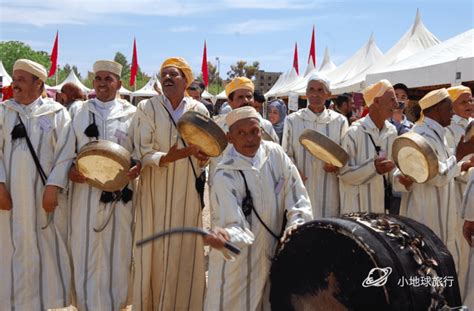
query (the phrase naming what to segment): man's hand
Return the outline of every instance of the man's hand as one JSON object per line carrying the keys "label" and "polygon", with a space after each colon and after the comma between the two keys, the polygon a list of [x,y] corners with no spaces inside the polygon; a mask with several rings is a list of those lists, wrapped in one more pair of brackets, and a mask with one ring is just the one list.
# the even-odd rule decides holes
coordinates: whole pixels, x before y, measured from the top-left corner
{"label": "man's hand", "polygon": [[412,185],[414,181],[411,177],[403,175],[399,175],[401,176],[398,176],[398,179],[403,186],[404,184],[405,189],[408,190]]}
{"label": "man's hand", "polygon": [[458,143],[456,149],[456,158],[458,162],[462,160],[464,157],[470,154],[474,153],[474,139],[472,139],[466,142],[464,142],[464,135],[462,135]]}
{"label": "man's hand", "polygon": [[473,241],[474,233],[474,221],[467,221],[467,219],[464,223],[463,228],[463,235],[471,247],[474,245],[474,239]]}
{"label": "man's hand", "polygon": [[131,180],[132,180],[138,177],[141,171],[142,166],[140,161],[137,161],[137,164],[131,168],[130,169],[127,174],[128,178]]}
{"label": "man's hand", "polygon": [[77,183],[83,183],[86,181],[86,177],[80,172],[76,169],[75,165],[72,165],[69,172],[69,179],[74,182]]}
{"label": "man's hand", "polygon": [[190,145],[186,147],[179,149],[178,150],[177,143],[170,148],[170,149],[167,154],[160,159],[160,166],[163,166],[168,163],[174,162],[178,160],[186,158],[190,156],[195,156],[198,160],[202,160],[204,161],[208,159],[208,157],[201,152],[198,146],[194,145]]}
{"label": "man's hand", "polygon": [[340,170],[339,169],[338,167],[328,163],[325,163],[323,167],[324,171],[326,171],[328,173],[336,173]]}
{"label": "man's hand", "polygon": [[6,188],[6,187],[4,183],[0,183],[0,209],[3,210],[11,210],[12,206],[12,202],[10,194]]}
{"label": "man's hand", "polygon": [[463,162],[463,164],[461,166],[461,171],[467,171],[472,167],[474,167],[474,156],[470,156],[472,157],[468,160],[470,161]]}
{"label": "man's hand", "polygon": [[49,213],[54,211],[58,204],[58,189],[60,189],[56,186],[51,185],[47,185],[44,190],[43,197],[43,207],[45,211]]}
{"label": "man's hand", "polygon": [[375,169],[376,167],[376,172],[381,175],[389,172],[395,168],[395,165],[393,161],[388,159],[382,158],[376,158],[374,161]]}
{"label": "man's hand", "polygon": [[216,227],[215,229],[211,231],[208,235],[204,236],[203,239],[205,245],[208,245],[216,249],[221,249],[223,248],[225,243],[230,240],[230,236],[226,230],[222,228]]}

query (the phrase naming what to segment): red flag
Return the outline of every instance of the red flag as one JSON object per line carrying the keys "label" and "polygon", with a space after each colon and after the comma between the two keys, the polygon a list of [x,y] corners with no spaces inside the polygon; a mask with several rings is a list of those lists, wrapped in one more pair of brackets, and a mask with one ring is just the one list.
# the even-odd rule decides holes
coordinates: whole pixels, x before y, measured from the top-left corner
{"label": "red flag", "polygon": [[294,67],[297,74],[299,75],[298,62],[298,56],[297,43],[295,43],[294,55],[293,66]]}
{"label": "red flag", "polygon": [[207,59],[207,55],[206,40],[204,43],[203,57],[202,60],[202,74],[204,83],[207,88],[208,85],[208,70]]}
{"label": "red flag", "polygon": [[4,101],[8,100],[8,99],[13,97],[13,90],[12,85],[7,86],[3,87],[1,91],[2,91],[2,101]]}
{"label": "red flag", "polygon": [[50,58],[51,64],[51,65],[48,76],[49,77],[53,76],[56,72],[57,67],[58,49],[58,32],[57,32],[54,44]]}
{"label": "red flag", "polygon": [[134,38],[133,54],[132,59],[131,69],[130,78],[130,86],[134,86],[135,80],[138,70],[138,63],[136,47],[136,39]]}
{"label": "red flag", "polygon": [[311,61],[314,66],[315,69],[316,67],[316,58],[315,41],[315,29],[313,25],[312,37],[311,42],[309,55],[308,60],[308,65],[310,62]]}

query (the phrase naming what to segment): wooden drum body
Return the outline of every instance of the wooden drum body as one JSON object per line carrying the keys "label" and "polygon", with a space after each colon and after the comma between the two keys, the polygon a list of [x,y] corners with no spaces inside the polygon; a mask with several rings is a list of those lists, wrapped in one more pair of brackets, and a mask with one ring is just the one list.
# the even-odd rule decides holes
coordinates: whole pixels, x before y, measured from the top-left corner
{"label": "wooden drum body", "polygon": [[188,111],[181,117],[177,124],[178,131],[186,143],[195,145],[199,147],[203,153],[210,157],[218,157],[225,149],[227,145],[227,137],[223,130],[210,118],[194,111]]}
{"label": "wooden drum body", "polygon": [[423,183],[438,175],[438,160],[435,152],[422,135],[412,132],[408,132],[396,138],[393,143],[392,152],[392,157],[398,167],[403,174],[412,178],[418,183]]}
{"label": "wooden drum body", "polygon": [[304,224],[283,241],[273,261],[270,277],[271,283],[270,302],[273,310],[437,310],[445,306],[461,306],[461,301],[455,268],[451,255],[437,236],[427,227],[408,218],[385,215],[356,213],[346,215],[342,218],[329,218]]}
{"label": "wooden drum body", "polygon": [[340,146],[329,138],[322,134],[314,130],[310,129],[305,129],[299,137],[299,141],[307,151],[317,158],[326,163],[328,163],[340,168],[344,166],[348,162],[349,157],[346,151]]}
{"label": "wooden drum body", "polygon": [[92,186],[102,190],[111,192],[121,190],[128,184],[129,180],[127,174],[130,168],[131,160],[131,155],[125,148],[113,142],[105,140],[97,140],[85,144],[79,151],[76,163],[77,169],[87,178],[86,182]]}

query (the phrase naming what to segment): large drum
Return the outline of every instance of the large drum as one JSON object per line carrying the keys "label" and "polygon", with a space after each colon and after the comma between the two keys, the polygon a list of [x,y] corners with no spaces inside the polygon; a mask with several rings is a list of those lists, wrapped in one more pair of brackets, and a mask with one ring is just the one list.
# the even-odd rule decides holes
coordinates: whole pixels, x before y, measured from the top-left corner
{"label": "large drum", "polygon": [[408,132],[396,138],[393,143],[392,150],[392,157],[396,165],[404,175],[411,177],[416,183],[423,183],[438,175],[438,160],[435,152],[424,137],[414,132]]}
{"label": "large drum", "polygon": [[116,143],[105,140],[97,140],[85,144],[79,151],[76,163],[77,169],[87,178],[86,182],[92,186],[102,190],[112,192],[122,190],[128,184],[129,180],[126,173],[130,170],[131,159],[131,155],[125,148]]}
{"label": "large drum", "polygon": [[204,115],[194,111],[189,111],[184,113],[176,125],[181,136],[187,144],[197,145],[203,153],[210,157],[218,157],[225,149],[227,145],[227,137],[223,130],[210,118]]}
{"label": "large drum", "polygon": [[271,282],[270,302],[273,310],[438,310],[446,306],[454,307],[461,306],[461,301],[455,268],[451,255],[437,236],[427,227],[411,219],[395,216],[357,213],[346,215],[342,218],[330,218],[307,223],[300,227],[283,241],[273,261],[270,278]]}
{"label": "large drum", "polygon": [[305,129],[299,137],[299,141],[307,151],[311,153],[315,157],[326,163],[332,164],[337,167],[343,167],[346,163],[348,161],[349,157],[347,153],[343,148],[326,136],[314,130],[310,129]]}

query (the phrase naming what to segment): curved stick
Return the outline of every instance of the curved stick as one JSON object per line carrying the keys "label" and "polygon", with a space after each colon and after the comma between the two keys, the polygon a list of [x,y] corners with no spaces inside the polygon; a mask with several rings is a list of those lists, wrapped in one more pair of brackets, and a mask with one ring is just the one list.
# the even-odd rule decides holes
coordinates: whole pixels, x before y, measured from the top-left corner
{"label": "curved stick", "polygon": [[47,221],[45,225],[46,226],[41,227],[41,230],[43,230],[47,228],[50,224],[52,221],[53,220],[54,212],[50,212],[48,213],[47,214]]}
{"label": "curved stick", "polygon": [[97,228],[95,227],[93,228],[94,232],[99,233],[103,231],[106,227],[110,221],[115,210],[115,206],[117,202],[118,201],[114,201],[111,206],[110,211],[107,216],[104,222]]}
{"label": "curved stick", "polygon": [[[209,233],[208,231],[201,228],[195,227],[181,227],[177,228],[173,228],[168,230],[162,231],[141,240],[136,242],[137,247],[142,245],[164,236],[179,233],[189,233],[198,234],[204,236],[208,235]],[[230,251],[237,255],[240,254],[240,249],[233,244],[229,242],[225,242],[224,247]]]}

